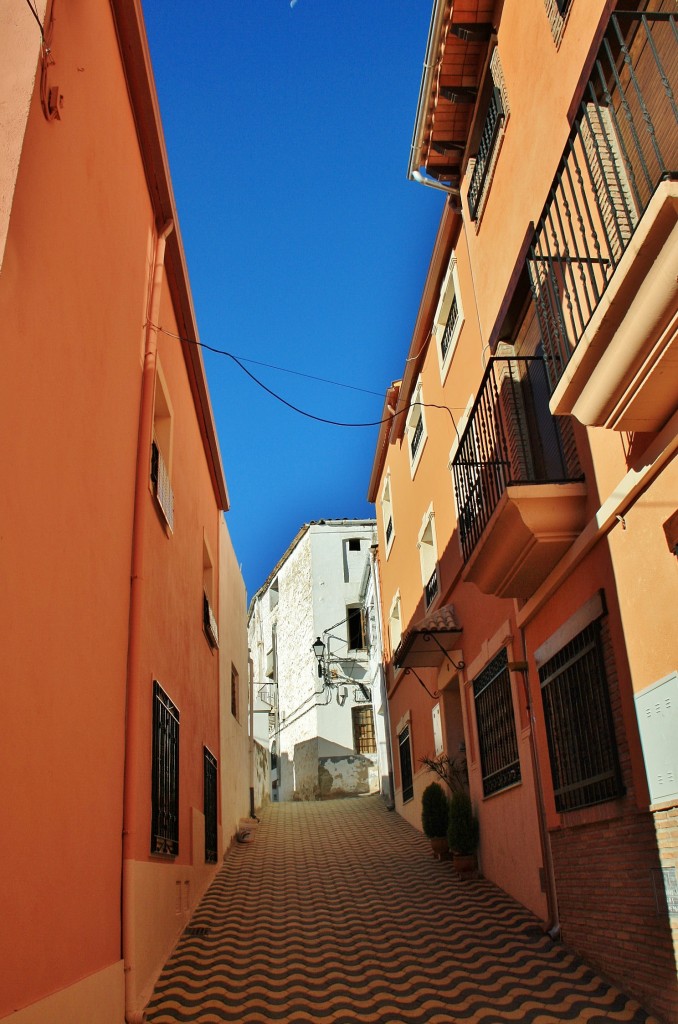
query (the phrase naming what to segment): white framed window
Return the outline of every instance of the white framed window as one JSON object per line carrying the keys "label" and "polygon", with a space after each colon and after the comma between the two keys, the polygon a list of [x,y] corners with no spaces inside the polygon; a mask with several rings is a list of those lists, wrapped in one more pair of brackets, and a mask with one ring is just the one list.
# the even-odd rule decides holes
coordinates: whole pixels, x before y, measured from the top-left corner
{"label": "white framed window", "polygon": [[440,591],[440,584],[438,567],[437,546],[433,505],[432,502],[423,518],[418,537],[418,544],[422,581],[424,592],[426,609],[430,608]]}
{"label": "white framed window", "polygon": [[421,380],[416,385],[411,401],[406,424],[406,438],[412,478],[414,477],[424,449],[427,437],[424,410],[424,405]]}
{"label": "white framed window", "polygon": [[390,475],[388,472],[383,486],[381,500],[382,523],[385,541],[385,554],[388,559],[395,535],[391,494],[391,488]]}
{"label": "white framed window", "polygon": [[400,592],[398,589],[391,603],[389,614],[389,633],[391,653],[394,654],[400,642],[402,634],[401,613],[401,603]]}
{"label": "white framed window", "polygon": [[456,346],[464,323],[464,317],[457,271],[457,263],[456,256],[453,252],[441,290],[438,304],[434,317],[434,334],[440,369],[441,383],[445,382]]}

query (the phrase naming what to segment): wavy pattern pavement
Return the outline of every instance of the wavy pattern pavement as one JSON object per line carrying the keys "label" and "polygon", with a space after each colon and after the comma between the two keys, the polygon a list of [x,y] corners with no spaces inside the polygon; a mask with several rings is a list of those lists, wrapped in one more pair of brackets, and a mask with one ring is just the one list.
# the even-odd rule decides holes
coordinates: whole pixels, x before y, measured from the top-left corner
{"label": "wavy pattern pavement", "polygon": [[329,802],[280,804],[268,808],[250,843],[233,846],[163,972],[147,1009],[149,1024],[303,1024],[502,1024],[560,1024],[566,1022],[657,1024],[640,1006],[603,980],[563,946],[551,944],[529,912],[485,880],[461,882],[448,863],[433,860],[427,841],[398,816],[387,811],[378,796]]}

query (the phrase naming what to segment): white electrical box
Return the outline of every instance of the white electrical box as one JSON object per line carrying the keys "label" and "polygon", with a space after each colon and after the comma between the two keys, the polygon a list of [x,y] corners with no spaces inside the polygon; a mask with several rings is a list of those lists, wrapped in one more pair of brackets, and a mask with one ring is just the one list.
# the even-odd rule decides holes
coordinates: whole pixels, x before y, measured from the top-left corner
{"label": "white electrical box", "polygon": [[650,795],[651,804],[667,802],[678,797],[678,673],[674,672],[635,695],[636,709]]}

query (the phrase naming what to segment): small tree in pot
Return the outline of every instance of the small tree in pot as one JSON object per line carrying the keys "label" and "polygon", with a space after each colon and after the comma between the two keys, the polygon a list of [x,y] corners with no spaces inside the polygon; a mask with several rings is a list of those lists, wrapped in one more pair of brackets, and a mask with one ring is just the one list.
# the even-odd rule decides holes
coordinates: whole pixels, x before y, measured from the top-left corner
{"label": "small tree in pot", "polygon": [[460,875],[471,876],[477,868],[476,853],[479,841],[479,825],[477,817],[474,815],[470,798],[465,792],[454,792],[449,805],[448,842],[453,854],[453,867]]}
{"label": "small tree in pot", "polygon": [[430,840],[434,856],[440,859],[448,852],[448,841],[447,836],[449,821],[449,801],[440,784],[433,781],[424,791],[422,795],[422,827],[425,834]]}

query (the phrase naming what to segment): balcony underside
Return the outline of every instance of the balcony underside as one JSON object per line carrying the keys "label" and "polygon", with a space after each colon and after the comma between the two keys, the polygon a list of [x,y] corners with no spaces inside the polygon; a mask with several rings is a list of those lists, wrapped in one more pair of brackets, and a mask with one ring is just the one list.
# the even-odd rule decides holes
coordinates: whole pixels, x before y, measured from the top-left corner
{"label": "balcony underside", "polygon": [[678,406],[678,181],[665,181],[659,185],[591,320],[573,354],[551,399],[550,406],[553,415],[574,415],[582,424],[628,431],[656,431],[667,421]]}
{"label": "balcony underside", "polygon": [[501,597],[530,597],[545,579],[579,534],[585,523],[586,488],[583,483],[511,485],[506,488],[463,572],[463,581],[475,583],[482,592]]}

